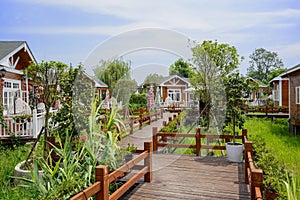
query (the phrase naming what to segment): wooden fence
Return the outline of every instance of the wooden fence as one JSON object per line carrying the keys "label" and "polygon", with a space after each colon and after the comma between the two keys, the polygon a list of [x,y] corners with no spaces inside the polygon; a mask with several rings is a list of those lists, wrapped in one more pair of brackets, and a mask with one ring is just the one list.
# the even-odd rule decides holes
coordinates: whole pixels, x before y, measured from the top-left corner
{"label": "wooden fence", "polygon": [[[245,170],[244,172],[245,176],[245,183],[248,184],[249,184],[250,188],[251,196],[251,200],[263,200],[262,194],[263,180],[263,173],[262,169],[259,169],[255,167],[252,159],[252,142],[247,140],[247,138],[246,136],[244,144],[244,148]],[[247,130],[242,130],[246,133],[245,135],[247,136]]]}
{"label": "wooden fence", "polygon": [[246,112],[249,113],[253,112],[270,113],[278,113],[282,112],[283,113],[287,113],[289,112],[289,108],[284,106],[246,106]]}
{"label": "wooden fence", "polygon": [[[151,123],[152,122],[157,120],[161,118],[163,118],[163,111],[161,110],[155,110],[151,112],[150,112],[146,109],[142,109],[144,108],[140,109],[139,113],[134,113],[139,117],[130,117],[130,119],[129,121],[124,123],[124,127],[125,127],[122,131],[121,129],[121,133],[126,133],[128,132],[133,135],[134,129],[138,128],[140,130],[142,129],[143,125],[147,124],[150,125]],[[101,129],[105,131],[104,127]],[[114,129],[118,127],[116,127],[111,128]]]}
{"label": "wooden fence", "polygon": [[[144,150],[137,150],[136,154],[137,153],[141,153],[139,155],[116,170],[110,173],[109,172],[108,166],[101,165],[96,167],[95,171],[96,177],[96,183],[70,198],[70,200],[85,200],[95,195],[96,200],[115,200],[119,198],[131,187],[141,178],[144,176],[144,182],[152,182],[152,142],[144,142]],[[140,169],[138,173],[134,175],[125,183],[113,193],[109,196],[109,184],[116,181],[117,178],[123,177],[125,172],[130,172],[131,168]],[[137,164],[144,160],[144,165],[139,165]]]}
{"label": "wooden fence", "polygon": [[[160,147],[164,147],[166,146],[176,148],[191,148],[196,149],[196,155],[199,156],[202,148],[203,149],[222,150],[226,150],[226,146],[206,145],[201,144],[201,139],[205,139],[206,138],[208,142],[212,142],[216,139],[225,139],[226,143],[233,139],[233,135],[229,135],[207,134],[201,134],[201,129],[199,128],[196,129],[196,134],[179,133],[163,132],[159,132],[157,131],[157,127],[153,127],[152,131],[153,145],[153,151],[157,151],[159,146]],[[174,144],[167,141],[169,137],[171,140],[176,140],[180,137],[187,138],[195,138],[196,144]],[[244,144],[244,135],[234,137],[237,139],[242,139],[242,140]]]}

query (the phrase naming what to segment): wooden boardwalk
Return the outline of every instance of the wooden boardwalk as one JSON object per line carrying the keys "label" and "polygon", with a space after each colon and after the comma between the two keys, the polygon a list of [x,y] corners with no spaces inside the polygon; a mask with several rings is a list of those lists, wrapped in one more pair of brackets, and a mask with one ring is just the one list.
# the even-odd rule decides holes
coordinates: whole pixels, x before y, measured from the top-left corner
{"label": "wooden boardwalk", "polygon": [[[250,195],[248,187],[244,182],[244,164],[230,163],[225,158],[219,157],[197,157],[194,155],[187,155],[165,154],[153,153],[153,178],[151,183],[146,183],[141,179],[137,187],[133,189],[130,193],[122,197],[121,199],[143,200],[171,200],[186,199],[190,200],[213,199],[235,199],[246,200],[250,199]],[[160,130],[163,121],[168,121],[168,117],[172,117],[174,113],[170,113],[166,112],[163,119],[159,119],[158,121],[152,122],[150,126],[146,126],[123,139],[121,145],[126,146],[128,142],[138,147],[138,149],[143,149],[143,145],[144,141],[152,141],[152,127],[158,127]],[[134,170],[123,179],[129,179],[135,172]]]}
{"label": "wooden boardwalk", "polygon": [[140,184],[132,191],[121,199],[144,200],[157,199],[162,200],[193,199],[197,200],[202,199],[243,199],[247,200],[250,199],[250,194],[247,185],[244,183],[243,164],[229,163],[225,158],[215,157],[199,157],[184,155],[162,154],[153,154],[153,179],[151,183],[145,183],[141,180]]}

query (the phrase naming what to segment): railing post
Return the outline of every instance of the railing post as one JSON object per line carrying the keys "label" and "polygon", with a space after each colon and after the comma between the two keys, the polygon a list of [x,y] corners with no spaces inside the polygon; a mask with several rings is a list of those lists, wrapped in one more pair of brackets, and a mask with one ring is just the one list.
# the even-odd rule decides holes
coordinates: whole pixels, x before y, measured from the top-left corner
{"label": "railing post", "polygon": [[244,144],[244,149],[245,147],[244,152],[245,164],[244,168],[245,167],[244,171],[245,181],[246,184],[249,184],[248,167],[249,169],[250,165],[249,167],[249,162],[248,153],[246,152],[251,152],[251,156],[252,154],[252,142],[250,141],[246,141]]}
{"label": "railing post", "polygon": [[157,143],[158,142],[157,137],[157,132],[158,128],[156,127],[152,127],[152,135],[153,147],[153,151],[156,152],[158,150]]}
{"label": "railing post", "polygon": [[140,114],[139,117],[139,130],[143,129],[142,128],[143,122],[143,114]]}
{"label": "railing post", "polygon": [[201,133],[201,129],[200,128],[196,128],[196,136],[195,134],[196,142],[196,156],[200,156],[199,155],[201,156],[201,151],[200,153],[201,149],[201,138],[200,137]]}
{"label": "railing post", "polygon": [[[166,136],[162,136],[162,140],[163,142],[167,142],[167,137]],[[167,126],[167,122],[165,121],[163,121],[163,127]]]}
{"label": "railing post", "polygon": [[133,118],[130,118],[130,134],[133,134]]}
{"label": "railing post", "polygon": [[33,138],[37,138],[38,131],[38,127],[37,114],[37,109],[33,109],[32,122],[32,134]]}
{"label": "railing post", "polygon": [[144,176],[144,181],[147,182],[151,182],[152,180],[152,142],[144,142],[144,150],[148,152],[148,156],[145,158],[144,162],[144,166],[147,166],[148,167],[148,171]]}
{"label": "railing post", "polygon": [[256,198],[255,191],[255,187],[259,187],[262,188],[263,184],[263,171],[260,169],[253,169],[253,171],[251,171],[251,180],[250,184],[251,196],[251,200],[255,200]]}
{"label": "railing post", "polygon": [[96,195],[96,200],[108,200],[109,198],[109,178],[108,173],[109,171],[108,166],[99,165],[101,166],[97,166],[95,171],[96,173],[96,182],[100,181],[100,193],[99,191]]}
{"label": "railing post", "polygon": [[173,120],[175,120],[177,116],[175,113],[173,116]]}
{"label": "railing post", "polygon": [[163,116],[163,109],[160,109],[160,114],[162,116],[160,116],[162,120]]}
{"label": "railing post", "polygon": [[245,143],[245,141],[246,143],[245,138],[248,138],[247,131],[247,129],[242,129],[242,134],[243,138],[242,136],[242,142]]}
{"label": "railing post", "polygon": [[148,116],[149,120],[148,125],[152,124],[151,123],[151,114],[149,110],[148,112]]}

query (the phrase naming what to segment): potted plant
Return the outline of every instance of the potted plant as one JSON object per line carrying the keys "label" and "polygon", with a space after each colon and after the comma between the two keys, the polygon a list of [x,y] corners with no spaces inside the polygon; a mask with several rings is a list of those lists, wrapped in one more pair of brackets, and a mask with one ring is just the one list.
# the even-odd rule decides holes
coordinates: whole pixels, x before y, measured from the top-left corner
{"label": "potted plant", "polygon": [[226,148],[228,159],[228,161],[233,162],[243,162],[243,153],[244,145],[236,141],[236,135],[238,135],[238,131],[236,131],[236,128],[242,129],[245,121],[244,116],[245,112],[245,108],[244,104],[248,94],[250,94],[250,88],[247,80],[240,76],[239,71],[234,73],[230,74],[227,78],[225,82],[225,89],[227,97],[227,104],[226,121],[226,125],[230,127],[233,138],[232,142],[226,143]]}

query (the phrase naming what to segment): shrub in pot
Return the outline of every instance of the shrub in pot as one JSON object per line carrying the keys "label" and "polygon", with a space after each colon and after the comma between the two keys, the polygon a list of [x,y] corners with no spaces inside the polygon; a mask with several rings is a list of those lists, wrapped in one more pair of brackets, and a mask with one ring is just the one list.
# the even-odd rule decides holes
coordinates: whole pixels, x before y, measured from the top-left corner
{"label": "shrub in pot", "polygon": [[232,162],[242,162],[243,158],[243,151],[244,147],[243,144],[236,142],[236,136],[238,133],[236,130],[236,128],[242,129],[245,121],[244,117],[245,113],[245,108],[244,104],[246,99],[249,95],[251,90],[251,84],[248,83],[248,79],[246,79],[239,74],[239,72],[235,72],[228,75],[224,82],[227,100],[226,124],[230,127],[233,138],[232,142],[228,142],[226,145],[228,160]]}

